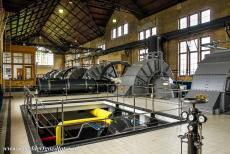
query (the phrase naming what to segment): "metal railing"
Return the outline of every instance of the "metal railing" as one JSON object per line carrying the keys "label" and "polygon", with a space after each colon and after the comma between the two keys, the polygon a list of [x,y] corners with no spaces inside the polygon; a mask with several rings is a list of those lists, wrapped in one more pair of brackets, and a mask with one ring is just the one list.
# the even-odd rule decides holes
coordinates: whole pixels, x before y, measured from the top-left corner
{"label": "metal railing", "polygon": [[[177,105],[177,107],[170,108],[159,110],[156,109],[156,104],[157,100],[155,97],[154,89],[154,85],[151,84],[147,86],[138,86],[132,87],[132,95],[128,96],[124,94],[127,87],[123,87],[123,92],[116,83],[116,92],[111,93],[108,87],[115,84],[105,84],[107,91],[100,93],[99,90],[99,84],[96,84],[96,89],[95,93],[91,95],[91,98],[87,97],[81,97],[73,95],[69,96],[68,89],[66,86],[65,90],[65,94],[64,98],[54,100],[50,100],[46,101],[40,100],[40,98],[33,94],[28,87],[24,87],[24,105],[26,109],[31,116],[35,121],[36,130],[41,129],[45,129],[49,131],[51,135],[55,134],[48,130],[51,128],[56,128],[59,123],[61,125],[62,135],[62,139],[61,143],[63,144],[69,140],[78,139],[80,136],[84,127],[96,121],[91,121],[80,124],[80,129],[77,135],[73,137],[66,129],[65,131],[64,118],[65,112],[64,110],[66,102],[73,100],[75,101],[84,100],[95,99],[100,99],[105,98],[117,102],[121,104],[127,104],[127,99],[132,103],[128,103],[133,107],[132,115],[123,115],[123,117],[133,118],[133,130],[138,129],[138,124],[136,124],[136,116],[141,115],[158,112],[165,112],[165,113],[178,110],[177,116],[181,117],[181,113],[184,107],[182,101],[182,93],[188,90],[175,89],[171,89],[163,88],[161,92],[166,94],[170,92],[177,93],[178,95],[177,100],[178,98],[178,103],[173,105]],[[46,105],[47,102],[52,102],[61,105],[57,109],[57,114],[61,107],[61,121],[52,113],[48,109]],[[145,102],[144,107],[146,110],[150,110],[150,112],[142,113],[136,113],[137,109],[143,106],[143,102]],[[134,88],[144,88],[147,92],[143,94],[135,94]],[[39,110],[42,110],[49,115],[50,115],[51,119],[48,119],[44,113]],[[47,125],[41,123],[41,117],[49,124]],[[65,133],[72,137],[65,138]],[[49,120],[54,120],[56,124],[54,124]],[[139,107],[140,100],[142,103]],[[144,126],[147,123],[143,123]],[[108,120],[109,118],[103,119]],[[151,105],[149,108],[149,104]]]}

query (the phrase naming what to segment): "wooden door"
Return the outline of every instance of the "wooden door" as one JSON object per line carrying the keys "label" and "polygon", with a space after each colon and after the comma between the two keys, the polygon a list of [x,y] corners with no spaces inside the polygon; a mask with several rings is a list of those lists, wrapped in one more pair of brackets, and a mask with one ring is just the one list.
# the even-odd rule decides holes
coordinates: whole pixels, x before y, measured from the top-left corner
{"label": "wooden door", "polygon": [[21,68],[17,68],[16,72],[17,70],[17,80],[23,80],[23,69]]}

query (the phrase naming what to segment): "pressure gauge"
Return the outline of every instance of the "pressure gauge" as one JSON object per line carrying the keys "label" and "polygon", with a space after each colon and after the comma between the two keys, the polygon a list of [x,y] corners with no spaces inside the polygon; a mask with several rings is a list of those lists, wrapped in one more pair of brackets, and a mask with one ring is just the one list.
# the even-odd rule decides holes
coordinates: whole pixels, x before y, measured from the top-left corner
{"label": "pressure gauge", "polygon": [[190,121],[194,121],[195,118],[193,114],[189,114],[188,117],[189,122]]}
{"label": "pressure gauge", "polygon": [[199,124],[200,123],[205,123],[207,120],[207,118],[202,114],[201,113],[198,117]]}
{"label": "pressure gauge", "polygon": [[188,117],[188,113],[185,111],[184,110],[181,114],[181,115],[183,119],[187,119]]}
{"label": "pressure gauge", "polygon": [[193,125],[188,125],[188,127],[187,127],[189,131],[193,131],[194,128]]}

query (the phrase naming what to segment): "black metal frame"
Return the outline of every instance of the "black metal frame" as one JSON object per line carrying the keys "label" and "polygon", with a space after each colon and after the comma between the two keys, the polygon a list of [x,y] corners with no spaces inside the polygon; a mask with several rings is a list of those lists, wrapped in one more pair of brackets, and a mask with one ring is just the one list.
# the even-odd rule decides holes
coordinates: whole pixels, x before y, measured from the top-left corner
{"label": "black metal frame", "polygon": [[[141,19],[156,12],[168,7],[176,4],[185,0],[175,0],[173,1],[169,0],[165,1],[157,0],[151,1],[151,5],[146,2],[141,2],[137,0],[118,1],[114,0],[85,0],[71,1],[71,4],[67,1],[59,0],[43,0],[39,1],[38,0],[29,3],[28,6],[20,7],[22,9],[14,14],[16,15],[11,15],[7,23],[7,33],[6,35],[8,40],[12,39],[12,43],[20,44],[27,43],[31,43],[38,36],[44,35],[49,37],[50,42],[54,45],[65,46],[75,44],[79,45],[92,40],[104,34],[105,27],[111,16],[114,10],[125,11],[133,14],[139,19]],[[65,12],[63,13],[64,15],[57,13],[57,8],[63,8]],[[14,2],[6,2],[7,0],[3,1],[6,5],[13,3]],[[53,16],[56,16],[55,20],[51,20]],[[78,11],[73,12],[77,7]],[[156,4],[160,3],[160,8]],[[60,18],[60,22],[55,21]],[[61,25],[68,25],[69,29],[65,26]],[[153,9],[149,10],[150,5]],[[65,37],[62,37],[62,34],[65,34]],[[55,31],[55,28],[60,29]],[[79,41],[76,44],[75,40]],[[71,23],[72,20],[75,23]],[[71,16],[71,18],[66,18]],[[147,11],[144,9],[147,8]]]}

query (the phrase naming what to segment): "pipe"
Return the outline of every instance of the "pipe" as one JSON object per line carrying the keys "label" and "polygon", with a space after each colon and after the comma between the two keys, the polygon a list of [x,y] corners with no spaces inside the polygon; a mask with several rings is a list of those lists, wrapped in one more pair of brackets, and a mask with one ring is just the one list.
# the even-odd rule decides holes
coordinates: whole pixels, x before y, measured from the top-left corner
{"label": "pipe", "polygon": [[101,109],[97,108],[92,110],[91,109],[90,114],[91,114],[95,116],[94,118],[88,118],[73,120],[63,121],[63,124],[61,121],[56,127],[56,145],[61,145],[62,137],[62,128],[63,126],[67,126],[83,124],[89,122],[105,122],[106,125],[110,125],[112,122],[113,121],[109,119],[112,114],[111,112]]}

